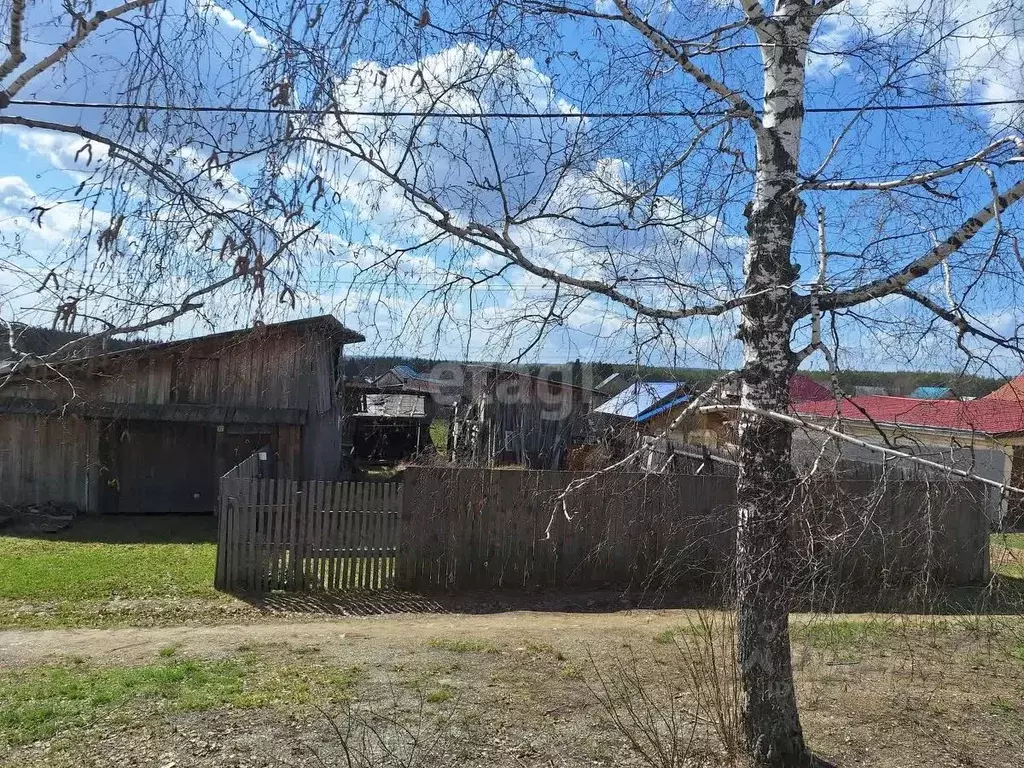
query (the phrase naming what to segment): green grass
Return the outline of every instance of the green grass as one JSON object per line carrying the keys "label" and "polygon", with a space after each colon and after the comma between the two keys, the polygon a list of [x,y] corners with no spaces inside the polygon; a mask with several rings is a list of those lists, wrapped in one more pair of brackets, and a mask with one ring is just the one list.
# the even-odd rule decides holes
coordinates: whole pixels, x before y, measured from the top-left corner
{"label": "green grass", "polygon": [[1024,533],[997,533],[992,535],[992,543],[1001,545],[1010,548],[1024,550]]}
{"label": "green grass", "polygon": [[924,632],[925,628],[909,628],[903,624],[882,620],[852,620],[821,618],[810,622],[791,623],[790,633],[793,639],[814,648],[835,649],[856,649],[871,645],[878,645],[896,638],[910,630]]}
{"label": "green grass", "polygon": [[444,419],[434,419],[431,423],[429,428],[430,436],[432,442],[439,453],[443,453],[447,451],[448,446],[449,428],[449,422]]}
{"label": "green grass", "polygon": [[472,639],[456,639],[436,638],[428,641],[428,646],[435,649],[443,650],[455,653],[498,653],[498,649],[493,645],[487,641]]}
{"label": "green grass", "polygon": [[[94,521],[81,520],[65,533],[45,538],[23,538],[0,535],[0,599],[19,600],[28,602],[77,601],[97,599],[196,596],[216,596],[213,586],[216,555],[215,541],[185,540],[180,527],[188,525],[168,518],[162,519],[167,528],[163,541],[140,541],[148,534],[155,538],[154,524],[162,521],[141,521],[137,518],[102,518]],[[201,520],[192,526],[210,527],[213,521]]]}
{"label": "green grass", "polygon": [[102,721],[127,721],[155,710],[200,711],[228,705],[238,708],[314,703],[343,699],[359,676],[359,669],[290,663],[279,664],[269,657],[251,653],[224,660],[165,659],[155,664],[132,667],[94,667],[78,659],[59,665],[33,667],[6,673],[0,680],[0,743],[19,744],[47,738]]}
{"label": "green grass", "polygon": [[443,685],[442,686],[427,693],[425,700],[429,703],[443,703],[452,700],[455,696],[455,691],[451,686]]}
{"label": "green grass", "polygon": [[666,629],[653,636],[653,640],[656,644],[665,645],[672,644],[675,640],[676,630],[672,629]]}

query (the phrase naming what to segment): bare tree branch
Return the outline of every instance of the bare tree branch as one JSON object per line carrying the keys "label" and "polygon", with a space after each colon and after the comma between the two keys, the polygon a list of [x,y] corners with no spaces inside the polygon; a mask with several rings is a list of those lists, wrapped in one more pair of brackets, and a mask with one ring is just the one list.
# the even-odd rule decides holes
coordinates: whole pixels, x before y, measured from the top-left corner
{"label": "bare tree branch", "polygon": [[[36,77],[64,59],[81,44],[104,22],[153,4],[156,0],[131,0],[107,11],[97,11],[89,20],[81,19],[77,21],[74,34],[58,47],[19,75],[3,91],[3,101],[8,102]],[[0,107],[7,105],[0,102]]]}
{"label": "bare tree branch", "polygon": [[824,294],[817,299],[821,308],[831,310],[853,306],[900,292],[914,280],[923,276],[966,244],[990,221],[1024,196],[1024,179],[1003,193],[990,205],[979,211],[965,222],[953,233],[922,256],[891,275],[851,290]]}
{"label": "bare tree branch", "polygon": [[1024,138],[1013,136],[999,139],[975,154],[961,161],[935,170],[912,174],[902,178],[884,181],[870,182],[853,180],[821,181],[809,181],[802,184],[798,188],[828,191],[886,191],[907,186],[927,184],[963,171],[969,168],[978,166],[986,159],[1009,146],[1016,148],[1018,155],[1005,162],[1024,162]]}
{"label": "bare tree branch", "polygon": [[698,409],[701,413],[731,412],[749,413],[776,421],[828,435],[833,438],[876,452],[891,456],[952,475],[984,484],[1002,491],[1024,495],[1024,489],[977,475],[973,473],[926,459],[886,446],[876,444],[853,437],[838,430],[812,423],[800,417],[739,405],[727,405],[704,406]]}
{"label": "bare tree branch", "polygon": [[22,49],[22,40],[25,5],[25,0],[12,0],[9,31],[8,56],[0,66],[0,82],[25,61],[25,55]]}
{"label": "bare tree branch", "polygon": [[713,77],[698,65],[666,35],[635,14],[624,0],[614,0],[616,6],[626,21],[646,38],[656,50],[660,51],[678,64],[682,70],[703,86],[730,104],[737,114],[742,115],[756,131],[761,129],[761,121],[752,105],[739,93]]}

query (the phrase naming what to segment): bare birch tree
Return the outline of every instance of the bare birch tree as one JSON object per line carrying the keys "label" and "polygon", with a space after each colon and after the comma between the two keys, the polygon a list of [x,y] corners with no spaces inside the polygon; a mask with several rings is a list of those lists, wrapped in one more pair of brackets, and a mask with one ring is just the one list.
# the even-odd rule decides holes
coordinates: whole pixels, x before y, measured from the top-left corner
{"label": "bare birch tree", "polygon": [[[275,116],[213,114],[165,109],[176,104],[196,105],[228,90],[223,78],[203,78],[198,68],[263,59],[263,38],[243,46],[233,37],[219,34],[213,5],[142,0],[103,4],[85,0],[34,3],[21,0],[0,2],[6,55],[0,62],[0,126],[7,156],[48,167],[49,187],[35,188],[8,163],[4,185],[0,262],[0,318],[4,340],[18,362],[40,357],[21,350],[19,336],[30,323],[74,333],[48,359],[95,348],[109,337],[152,333],[179,322],[212,324],[219,314],[242,314],[247,322],[280,305],[295,307],[298,272],[296,252],[317,252],[316,224],[294,201],[294,180],[282,178],[281,167],[266,151],[276,143],[280,130]],[[263,82],[245,85],[258,90],[262,108],[272,100]]]}
{"label": "bare birch tree", "polygon": [[[998,324],[992,311],[1019,301],[1024,283],[1014,206],[1024,194],[1024,177],[1015,169],[1024,152],[1012,104],[992,104],[989,113],[948,108],[977,94],[955,74],[1018,66],[1013,33],[1021,13],[1012,1],[958,9],[942,3],[855,5],[836,0],[743,0],[738,8],[716,3],[513,0],[485,3],[354,2],[333,6],[311,2],[200,4],[258,52],[213,45],[226,76],[211,86],[186,61],[209,39],[193,24],[173,28],[168,5],[137,21],[137,50],[124,89],[137,108],[118,110],[106,125],[122,132],[157,125],[143,101],[182,99],[161,118],[159,138],[142,160],[135,143],[106,143],[190,209],[181,217],[182,243],[207,245],[200,223],[215,217],[252,247],[234,276],[263,273],[302,236],[328,241],[326,278],[305,288],[387,327],[396,335],[425,327],[499,331],[512,349],[589,313],[641,345],[654,338],[697,351],[711,338],[742,347],[736,590],[738,648],[747,750],[758,766],[809,764],[796,701],[788,625],[794,555],[790,532],[797,479],[792,460],[793,419],[785,420],[792,372],[816,353],[832,368],[851,338],[940,342],[972,359],[1019,362],[1019,324]],[[245,203],[210,212],[191,199],[195,173],[181,186],[152,166],[167,145],[189,146],[207,173],[247,162]],[[22,4],[11,0],[5,111],[18,95]],[[191,106],[225,98],[242,106],[211,123]],[[315,256],[306,253],[281,274],[283,300]],[[234,253],[237,236],[220,230],[214,251]],[[50,129],[39,119],[3,117],[0,123]],[[88,19],[74,23],[71,40],[96,28]],[[822,116],[811,132],[805,124],[810,108]],[[81,126],[67,132],[92,140]]]}
{"label": "bare birch tree", "polygon": [[[789,410],[789,379],[803,361],[820,352],[834,368],[843,326],[881,324],[898,299],[902,331],[948,322],[947,341],[971,357],[993,347],[1017,353],[1017,329],[998,330],[977,313],[986,289],[1011,302],[1020,294],[1021,267],[1011,208],[1024,194],[1024,180],[1012,165],[1024,159],[1024,143],[1011,125],[965,120],[962,133],[979,143],[958,157],[926,140],[890,140],[873,115],[886,119],[904,94],[931,93],[933,102],[949,101],[960,91],[942,77],[959,33],[980,43],[981,30],[1013,18],[1012,6],[993,6],[959,22],[936,3],[878,20],[860,7],[846,15],[839,0],[745,1],[737,11],[709,4],[669,5],[612,0],[595,4],[522,0],[490,6],[364,5],[352,22],[373,44],[302,49],[331,75],[329,83],[293,68],[290,81],[309,113],[295,121],[293,136],[321,175],[354,202],[367,187],[375,188],[367,219],[394,236],[361,271],[394,276],[416,258],[447,287],[506,280],[510,269],[556,289],[545,312],[529,313],[518,303],[509,314],[548,329],[594,297],[631,322],[685,341],[698,319],[732,327],[742,346],[736,593],[746,746],[757,765],[802,765],[811,760],[803,738],[791,666],[788,621],[794,560],[790,530],[797,480],[791,458],[793,422],[773,417]],[[854,103],[825,99],[839,114],[811,141],[804,135],[809,55],[818,69],[852,67],[861,81]],[[916,131],[942,118],[925,108],[897,129]],[[803,232],[814,245],[806,277],[794,248]],[[875,135],[884,150],[867,158],[865,142]]]}

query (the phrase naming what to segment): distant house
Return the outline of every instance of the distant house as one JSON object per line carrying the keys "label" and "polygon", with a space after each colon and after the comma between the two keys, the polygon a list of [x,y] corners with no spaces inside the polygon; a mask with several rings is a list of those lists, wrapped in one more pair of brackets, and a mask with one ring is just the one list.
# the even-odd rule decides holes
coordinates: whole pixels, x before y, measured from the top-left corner
{"label": "distant house", "polygon": [[834,395],[831,390],[809,376],[797,373],[790,378],[790,403],[796,403],[812,401],[821,401],[834,399]]}
{"label": "distant house", "polygon": [[1003,402],[1009,404],[1024,404],[1024,376],[1018,376],[997,389],[982,399],[992,402]]}
{"label": "distant house", "polygon": [[943,400],[952,399],[956,399],[957,396],[951,388],[942,386],[919,386],[910,393],[909,397],[916,399]]}
{"label": "distant house", "polygon": [[[828,425],[840,420],[845,433],[868,442],[890,445],[906,453],[960,469],[984,478],[1020,487],[1024,484],[1024,401],[1012,397],[1019,387],[1024,387],[1024,378],[985,397],[970,401],[921,399],[883,396],[849,398],[836,404],[835,400],[799,403],[795,407],[796,412],[810,421]],[[837,440],[833,448],[838,458],[859,463],[896,466],[927,475],[942,475],[939,471],[924,470],[910,462],[885,457],[879,452]],[[994,488],[985,504],[993,523],[1019,515],[1018,502],[1008,504]],[[808,456],[819,455],[826,438],[811,431],[799,431],[795,452]]]}
{"label": "distant house", "polygon": [[343,347],[364,339],[331,316],[324,316],[162,343],[137,343],[122,349],[52,361],[45,365],[22,363],[0,390],[0,500],[13,505],[50,501],[89,512],[130,514],[141,513],[208,512],[215,510],[219,476],[260,448],[267,448],[267,459],[276,463],[278,476],[300,479],[339,479],[345,475],[344,414],[339,386]]}
{"label": "distant house", "polygon": [[641,423],[651,416],[651,412],[662,407],[686,402],[692,394],[684,383],[659,381],[650,382],[642,381],[635,381],[606,402],[594,409],[594,413],[618,419],[624,419],[637,423]]}
{"label": "distant house", "polygon": [[[735,447],[737,421],[735,414],[727,412],[697,413],[676,424],[676,420],[695,394],[687,385],[676,382],[647,382],[637,381],[595,410],[595,416],[602,414],[613,417],[621,422],[628,421],[643,435],[664,435],[678,442],[718,449],[730,450]],[[804,374],[795,374],[790,381],[790,399],[792,403],[834,399],[830,390]],[[739,403],[739,388],[737,384],[731,384],[720,389],[708,402]]]}
{"label": "distant house", "polygon": [[407,364],[399,364],[374,379],[372,383],[382,389],[389,389],[400,390],[404,392],[416,392],[437,395],[445,389],[447,382],[433,378],[416,370]]}
{"label": "distant house", "polygon": [[616,372],[609,375],[596,384],[594,388],[603,395],[610,396],[617,394],[627,386],[626,378],[621,374]]}
{"label": "distant house", "polygon": [[[700,414],[696,426],[688,435],[691,442],[709,447],[730,450],[734,449],[738,441],[737,431],[738,423],[736,416],[728,412]],[[834,401],[834,395],[829,389],[805,374],[797,373],[790,378],[789,389],[789,397],[791,408],[795,403],[826,401]],[[723,388],[715,397],[719,402],[730,404],[738,403],[740,398],[739,385],[734,383]]]}

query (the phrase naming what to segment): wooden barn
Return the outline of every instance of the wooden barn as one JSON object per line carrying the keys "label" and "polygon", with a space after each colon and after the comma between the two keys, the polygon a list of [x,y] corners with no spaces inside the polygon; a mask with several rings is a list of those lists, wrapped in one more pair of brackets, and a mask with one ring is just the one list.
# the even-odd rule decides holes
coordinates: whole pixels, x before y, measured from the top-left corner
{"label": "wooden barn", "polygon": [[449,444],[450,458],[461,463],[485,466],[516,464],[531,468],[561,469],[570,447],[582,441],[587,431],[586,417],[595,403],[604,398],[601,394],[589,388],[493,366],[467,365],[465,390],[454,408]]}
{"label": "wooden barn", "polygon": [[0,502],[11,505],[51,502],[93,513],[120,514],[212,512],[216,509],[218,478],[259,448],[269,447],[277,476],[298,479],[342,480],[347,471],[341,369],[343,346],[364,338],[329,315],[164,343],[152,343],[40,365],[22,366],[0,389]]}

